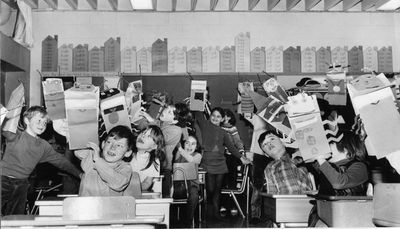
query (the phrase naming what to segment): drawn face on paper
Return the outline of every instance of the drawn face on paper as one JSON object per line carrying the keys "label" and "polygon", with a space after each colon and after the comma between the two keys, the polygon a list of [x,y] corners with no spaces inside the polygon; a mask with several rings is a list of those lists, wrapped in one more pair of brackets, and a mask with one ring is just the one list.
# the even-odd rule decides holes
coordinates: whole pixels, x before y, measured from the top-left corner
{"label": "drawn face on paper", "polygon": [[272,78],[268,80],[263,83],[263,87],[266,92],[268,93],[272,93],[277,91],[279,85],[277,81],[273,78]]}
{"label": "drawn face on paper", "polygon": [[217,126],[221,126],[220,125],[223,120],[223,116],[222,118],[221,112],[220,114],[217,110],[214,110],[211,115],[210,118],[210,122],[215,125]]}
{"label": "drawn face on paper", "polygon": [[184,146],[184,150],[190,153],[191,154],[193,154],[197,147],[197,141],[193,136],[189,136],[187,140],[185,141]]}
{"label": "drawn face on paper", "polygon": [[281,158],[284,154],[286,150],[284,145],[280,138],[275,135],[271,134],[268,134],[265,138],[263,142],[261,144],[261,148],[266,155],[267,153],[267,155],[275,160],[277,160]]}
{"label": "drawn face on paper", "polygon": [[121,160],[125,157],[129,157],[130,156],[132,152],[128,147],[128,143],[126,138],[118,138],[115,136],[109,136],[105,141],[102,146],[103,150],[103,158],[108,162],[113,163],[111,162],[116,162]]}
{"label": "drawn face on paper", "polygon": [[375,76],[371,75],[362,75],[351,81],[351,83],[356,89],[360,91],[361,90],[376,88],[381,87],[379,86],[384,86],[382,82]]}
{"label": "drawn face on paper", "polygon": [[36,112],[31,119],[25,118],[26,128],[27,133],[28,133],[33,136],[36,136],[42,134],[46,129],[48,120],[48,116],[40,113],[38,112]]}

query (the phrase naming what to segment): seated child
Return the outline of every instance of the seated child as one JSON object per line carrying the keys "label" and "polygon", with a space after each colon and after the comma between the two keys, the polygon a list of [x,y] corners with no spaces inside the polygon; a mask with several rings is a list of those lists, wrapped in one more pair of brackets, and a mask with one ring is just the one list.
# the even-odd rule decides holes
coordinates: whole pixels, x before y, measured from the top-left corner
{"label": "seated child", "polygon": [[[175,159],[174,162],[179,163],[185,162],[194,163],[198,165],[200,164],[202,157],[200,153],[200,144],[198,144],[197,138],[193,135],[189,135],[187,139],[182,142],[183,148],[179,147],[176,151]],[[199,185],[198,180],[189,180],[188,183],[188,192],[189,194],[187,204],[187,210],[185,211],[186,215],[185,219],[186,219],[187,226],[191,226],[191,222],[193,221],[195,210],[198,205],[199,201]]]}
{"label": "seated child", "polygon": [[[369,178],[366,158],[367,156],[365,147],[359,137],[352,132],[345,131],[342,138],[338,143],[331,143],[330,146],[332,155],[328,160],[323,157],[316,157],[317,171],[320,173],[318,177],[320,182],[319,189],[319,194],[327,195],[342,196],[354,195],[355,196],[365,196],[367,191]],[[309,222],[309,226],[314,226],[318,220],[315,205],[310,214]]]}
{"label": "seated child", "polygon": [[142,191],[149,191],[153,184],[153,179],[159,176],[160,172],[160,160],[162,161],[164,158],[164,138],[161,129],[157,126],[151,125],[141,131],[137,138],[136,142],[136,146],[137,152],[134,151],[132,159],[130,163],[133,171],[138,173],[140,178],[141,188]]}
{"label": "seated child", "polygon": [[75,150],[75,155],[81,159],[81,166],[84,171],[81,181],[79,193],[80,196],[122,196],[129,185],[132,175],[132,169],[128,162],[124,162],[124,158],[128,158],[132,155],[133,138],[132,134],[128,127],[122,126],[116,126],[110,130],[105,140],[101,144],[101,150],[95,143],[89,142],[87,146],[92,149]]}

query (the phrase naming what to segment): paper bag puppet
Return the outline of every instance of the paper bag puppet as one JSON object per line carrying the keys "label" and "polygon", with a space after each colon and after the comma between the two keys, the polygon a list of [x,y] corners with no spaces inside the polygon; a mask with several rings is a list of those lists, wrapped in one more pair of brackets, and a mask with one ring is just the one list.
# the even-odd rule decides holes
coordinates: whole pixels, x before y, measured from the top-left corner
{"label": "paper bag puppet", "polygon": [[134,123],[138,122],[143,117],[139,117],[139,112],[142,108],[142,104],[143,100],[142,101],[143,91],[142,80],[138,80],[130,83],[129,84],[125,94],[126,103],[131,122]]}
{"label": "paper bag puppet", "polygon": [[269,96],[272,96],[284,103],[288,101],[287,95],[285,91],[275,78],[270,78],[264,82],[262,86]]}
{"label": "paper bag puppet", "polygon": [[204,111],[204,109],[206,101],[206,93],[207,81],[201,80],[192,80],[191,83],[190,105],[190,110],[197,111]]}
{"label": "paper bag puppet", "polygon": [[252,116],[251,115],[254,111],[254,104],[251,97],[250,96],[246,91],[254,91],[253,82],[242,82],[238,84],[238,89],[239,93],[238,95],[238,99],[240,102],[239,106],[238,107],[238,113]]}
{"label": "paper bag puppet", "polygon": [[100,95],[101,99],[100,106],[101,110],[101,114],[103,118],[105,125],[107,133],[114,127],[120,125],[127,126],[130,130],[131,127],[127,109],[125,97],[123,93],[119,92],[119,90],[114,88],[115,89],[110,89],[101,93]]}
{"label": "paper bag puppet", "polygon": [[88,142],[92,142],[98,144],[98,138],[99,96],[99,89],[91,85],[82,85],[73,87],[65,91],[65,95],[66,115],[68,123],[69,147],[71,150],[85,148]]}
{"label": "paper bag puppet", "polygon": [[25,100],[24,93],[24,87],[22,83],[15,89],[14,89],[11,95],[7,105],[6,108],[8,111],[7,115],[8,120],[5,124],[3,128],[4,131],[9,131],[15,133],[16,133],[18,125],[20,118],[22,108],[24,105]]}
{"label": "paper bag puppet", "polygon": [[346,73],[344,72],[333,72],[327,74],[327,78],[328,90],[327,95],[326,93],[325,98],[329,103],[331,105],[341,105],[345,106],[346,104],[347,95],[346,90]]}
{"label": "paper bag puppet", "polygon": [[315,95],[311,96],[301,93],[294,96],[288,97],[289,101],[285,106],[292,129],[292,134],[294,137],[298,146],[304,161],[306,161],[315,158],[316,155],[326,154],[330,153],[330,149],[329,145],[322,122],[318,105],[317,100]]}
{"label": "paper bag puppet", "polygon": [[357,115],[359,114],[363,124],[367,136],[365,140],[365,144],[369,155],[374,155],[379,159],[389,154],[395,153],[400,151],[400,129],[398,128],[400,124],[400,116],[395,105],[393,93],[389,87],[380,90],[352,98],[353,106]]}
{"label": "paper bag puppet", "polygon": [[352,92],[353,97],[373,92],[374,91],[379,90],[385,87],[391,86],[391,85],[389,81],[385,76],[384,74],[380,74],[377,76],[369,74],[365,74],[367,75],[362,75],[350,81],[351,82],[347,85],[349,92],[349,94],[351,90]]}
{"label": "paper bag puppet", "polygon": [[63,119],[66,118],[65,105],[64,95],[64,91],[62,79],[50,78],[49,78],[42,82],[43,87],[43,91],[45,102],[46,108],[49,116],[51,120]]}

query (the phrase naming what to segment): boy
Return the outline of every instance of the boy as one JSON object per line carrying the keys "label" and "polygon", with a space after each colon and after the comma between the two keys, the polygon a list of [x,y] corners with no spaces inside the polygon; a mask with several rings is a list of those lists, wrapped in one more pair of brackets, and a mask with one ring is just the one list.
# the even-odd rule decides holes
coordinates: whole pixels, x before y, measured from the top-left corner
{"label": "boy", "polygon": [[[133,140],[133,136],[128,127],[122,126],[116,126],[110,130],[105,140],[101,143],[102,151],[100,153],[100,147],[90,141],[87,146],[92,149],[76,150],[75,155],[82,160],[81,162],[81,166],[84,171],[81,181],[79,193],[80,196],[112,196],[133,195],[138,193],[125,193],[128,192],[127,188],[130,183],[133,172],[129,163],[122,160],[125,158],[130,158],[132,154]],[[129,187],[129,192],[131,192],[136,187]],[[140,183],[137,183],[138,188],[140,193]]]}
{"label": "boy", "polygon": [[6,147],[1,166],[2,170],[2,215],[19,214],[24,214],[26,203],[29,184],[28,178],[38,163],[48,162],[78,178],[79,178],[82,172],[69,162],[65,157],[54,150],[49,143],[37,136],[45,131],[48,119],[47,112],[43,107],[37,106],[32,106],[24,112],[23,117],[24,131],[17,130],[16,134],[3,129],[2,133],[6,140]]}

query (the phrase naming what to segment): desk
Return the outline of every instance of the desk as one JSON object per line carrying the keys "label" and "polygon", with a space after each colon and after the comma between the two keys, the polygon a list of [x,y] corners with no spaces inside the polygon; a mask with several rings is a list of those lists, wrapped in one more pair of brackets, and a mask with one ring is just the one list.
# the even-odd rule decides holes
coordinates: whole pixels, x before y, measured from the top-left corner
{"label": "desk", "polygon": [[314,198],[309,197],[306,195],[277,195],[265,193],[261,193],[262,198],[263,196],[265,214],[273,221],[283,227],[287,226],[294,227],[300,226],[301,227],[307,227],[308,217],[313,205],[309,202]]}
{"label": "desk", "polygon": [[81,228],[111,228],[115,227],[122,228],[156,228],[156,225],[161,223],[163,219],[163,216],[137,216],[136,218],[126,219],[97,220],[63,220],[61,216],[48,217],[28,215],[17,215],[15,216],[6,216],[1,219],[1,228],[5,229],[20,228],[64,228],[68,227]]}
{"label": "desk", "polygon": [[[163,215],[164,219],[160,224],[165,224],[167,228],[169,228],[170,216],[170,205],[174,199],[170,198],[157,198],[157,195],[146,194],[141,197],[143,198],[136,198],[136,216],[159,215]],[[52,200],[40,200],[35,202],[35,205],[39,207],[39,216],[63,216],[63,199],[59,198]]]}

